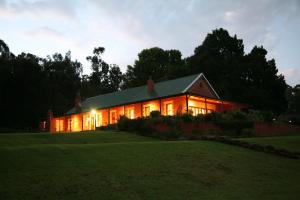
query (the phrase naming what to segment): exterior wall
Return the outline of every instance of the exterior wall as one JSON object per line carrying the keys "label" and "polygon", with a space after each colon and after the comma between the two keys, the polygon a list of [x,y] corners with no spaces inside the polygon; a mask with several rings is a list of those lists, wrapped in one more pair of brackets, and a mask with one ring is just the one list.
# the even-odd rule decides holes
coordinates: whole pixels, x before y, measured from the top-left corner
{"label": "exterior wall", "polygon": [[142,103],[143,111],[142,110],[142,115],[143,117],[147,117],[149,113],[148,114],[146,109],[150,108],[149,109],[150,112],[155,111],[160,111],[160,100],[153,100],[151,101],[147,101]]}
{"label": "exterior wall", "polygon": [[72,115],[71,118],[71,131],[77,131],[75,132],[82,131],[82,124],[83,126],[82,121],[82,115],[80,114],[74,114],[76,115]]}
{"label": "exterior wall", "polygon": [[[102,109],[94,110],[90,112],[75,114],[67,116],[52,118],[51,122],[50,131],[53,132],[71,132],[82,131],[95,130],[97,127],[106,126],[110,124],[115,124],[120,118],[120,116],[124,115],[131,118],[147,117],[151,111],[160,111],[162,115],[180,115],[186,113],[187,109],[186,104],[186,95],[181,95],[183,96],[178,96],[166,98],[163,98],[159,100],[154,100],[131,104],[127,105],[123,105],[106,109]],[[214,99],[193,96],[189,96],[188,101],[189,111],[193,110],[192,115],[203,114],[218,111],[241,108],[241,106],[237,104],[232,103]],[[146,109],[148,110],[146,114]]]}
{"label": "exterior wall", "polygon": [[[161,100],[161,114],[165,116],[168,115],[180,115],[186,112],[186,97],[184,94],[183,96],[173,97],[162,99]],[[172,104],[172,113],[168,113],[167,108],[167,104]]]}
{"label": "exterior wall", "polygon": [[194,93],[202,96],[213,98],[217,98],[217,97],[204,78],[201,78],[197,80],[188,90],[188,92]]}
{"label": "exterior wall", "polygon": [[124,107],[122,106],[117,106],[119,107],[114,107],[109,109],[110,113],[109,118],[109,122],[110,124],[114,124],[117,123],[117,122],[120,118],[123,114],[124,116]]}

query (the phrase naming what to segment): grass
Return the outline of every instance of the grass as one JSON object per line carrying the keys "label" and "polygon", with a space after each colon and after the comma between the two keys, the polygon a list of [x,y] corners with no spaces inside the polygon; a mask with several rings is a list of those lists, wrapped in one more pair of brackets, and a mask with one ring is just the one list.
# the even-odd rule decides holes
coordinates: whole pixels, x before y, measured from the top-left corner
{"label": "grass", "polygon": [[0,135],[0,199],[131,199],[218,199],[296,199],[300,199],[300,161],[276,156],[224,144],[206,141],[160,141],[131,134],[103,132],[58,135],[60,134],[8,134]]}
{"label": "grass", "polygon": [[291,151],[296,151],[300,152],[300,135],[298,134],[299,135],[287,136],[281,136],[267,137],[263,137],[245,138],[240,139],[246,141],[253,143],[262,144],[267,144],[272,145],[278,148],[284,148]]}

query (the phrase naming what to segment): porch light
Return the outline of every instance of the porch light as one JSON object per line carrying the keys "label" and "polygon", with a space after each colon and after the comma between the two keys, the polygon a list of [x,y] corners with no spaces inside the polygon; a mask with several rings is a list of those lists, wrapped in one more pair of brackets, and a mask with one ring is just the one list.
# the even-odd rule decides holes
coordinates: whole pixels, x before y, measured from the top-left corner
{"label": "porch light", "polygon": [[96,113],[96,112],[93,108],[91,111],[91,115],[95,115]]}

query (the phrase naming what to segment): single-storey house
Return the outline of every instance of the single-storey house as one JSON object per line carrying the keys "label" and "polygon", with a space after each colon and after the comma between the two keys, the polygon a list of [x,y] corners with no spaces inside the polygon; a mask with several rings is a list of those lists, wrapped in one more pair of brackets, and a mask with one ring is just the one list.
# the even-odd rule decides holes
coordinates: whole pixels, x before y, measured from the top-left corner
{"label": "single-storey house", "polygon": [[81,102],[80,96],[76,96],[75,107],[64,114],[66,115],[53,117],[50,113],[48,119],[50,123],[50,132],[70,132],[94,130],[98,127],[116,124],[120,116],[125,116],[131,119],[142,117],[148,117],[152,111],[159,111],[162,115],[167,116],[178,115],[189,112],[193,115],[205,114],[213,112],[222,111],[232,109],[242,109],[245,105],[222,100],[206,78],[203,73],[200,73],[171,80],[154,83],[150,78],[146,85],[106,94],[91,97]]}

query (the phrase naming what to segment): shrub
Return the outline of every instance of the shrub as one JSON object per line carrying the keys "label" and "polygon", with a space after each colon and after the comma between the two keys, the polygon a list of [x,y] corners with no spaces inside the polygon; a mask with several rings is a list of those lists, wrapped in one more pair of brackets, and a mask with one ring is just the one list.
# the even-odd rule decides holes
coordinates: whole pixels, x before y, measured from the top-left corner
{"label": "shrub", "polygon": [[193,121],[193,116],[190,114],[188,113],[186,113],[180,116],[180,118],[181,118],[183,122],[189,122]]}
{"label": "shrub", "polygon": [[263,121],[268,123],[272,123],[273,121],[274,116],[272,112],[270,111],[263,111],[265,112],[261,112],[262,118],[263,116]]}
{"label": "shrub", "polygon": [[193,118],[195,119],[194,120],[198,122],[202,122],[205,121],[205,115],[201,114],[199,114]]}
{"label": "shrub", "polygon": [[290,117],[292,118],[290,119],[292,124],[295,125],[299,125],[300,127],[300,116],[292,116],[294,117]]}
{"label": "shrub", "polygon": [[150,117],[153,118],[160,117],[161,116],[160,111],[151,111],[150,113]]}
{"label": "shrub", "polygon": [[227,121],[220,121],[216,122],[217,124],[222,130],[227,131],[234,131],[234,133],[238,135],[242,135],[243,131],[243,130],[247,130],[247,134],[249,134],[249,129],[253,129],[254,124],[253,121],[247,120],[231,120]]}

